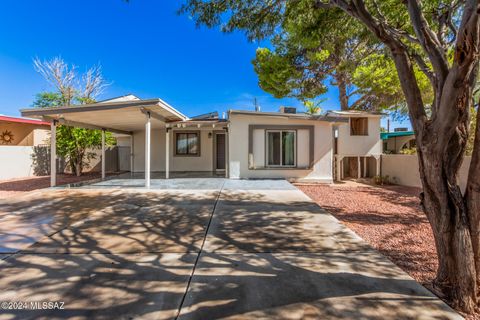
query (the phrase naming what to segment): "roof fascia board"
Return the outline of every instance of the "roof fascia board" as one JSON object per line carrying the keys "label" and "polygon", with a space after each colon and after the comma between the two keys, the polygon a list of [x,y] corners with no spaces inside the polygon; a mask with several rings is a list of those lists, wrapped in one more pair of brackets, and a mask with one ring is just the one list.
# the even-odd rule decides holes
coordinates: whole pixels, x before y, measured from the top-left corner
{"label": "roof fascia board", "polygon": [[97,126],[74,121],[70,121],[62,118],[58,119],[55,119],[50,117],[44,116],[45,121],[53,122],[54,121],[58,121],[60,124],[73,127],[78,127],[88,129],[99,130],[103,130],[114,133],[127,135],[131,135],[134,133],[133,132],[116,129],[112,128],[106,127]]}
{"label": "roof fascia board", "polygon": [[22,116],[37,116],[57,114],[72,113],[83,112],[96,111],[116,109],[139,106],[146,105],[158,105],[159,99],[150,99],[152,100],[129,101],[125,102],[109,103],[98,103],[86,105],[55,107],[36,109],[22,109],[21,112]]}

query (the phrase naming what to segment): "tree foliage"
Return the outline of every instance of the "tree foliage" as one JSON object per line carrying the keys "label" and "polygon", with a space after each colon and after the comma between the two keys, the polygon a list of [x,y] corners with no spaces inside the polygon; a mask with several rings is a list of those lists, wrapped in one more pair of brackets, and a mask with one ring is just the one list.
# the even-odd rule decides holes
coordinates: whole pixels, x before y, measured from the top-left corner
{"label": "tree foliage", "polygon": [[[44,92],[37,94],[32,106],[40,108],[65,106],[69,106],[75,104],[83,104],[95,102],[95,98],[101,93],[108,84],[103,78],[100,66],[96,66],[90,69],[84,74],[79,76],[74,66],[70,66],[62,59],[57,57],[50,60],[40,61],[37,57],[34,61],[35,70],[39,72],[56,91],[50,92]],[[57,154],[65,158],[72,172],[81,175],[84,168],[97,155],[91,150],[101,148],[102,138],[101,131],[81,128],[76,128],[59,124],[57,128]],[[106,133],[106,145],[113,145],[115,140],[110,133]]]}

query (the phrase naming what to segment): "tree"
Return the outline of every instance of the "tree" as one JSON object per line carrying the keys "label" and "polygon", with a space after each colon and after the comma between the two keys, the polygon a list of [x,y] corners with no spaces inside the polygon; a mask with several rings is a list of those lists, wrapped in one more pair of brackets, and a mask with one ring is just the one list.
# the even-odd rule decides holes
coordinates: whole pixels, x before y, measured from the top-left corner
{"label": "tree", "polygon": [[325,101],[324,100],[316,101],[309,100],[304,102],[304,105],[306,109],[306,113],[313,115],[318,114],[322,111],[320,104]]}
{"label": "tree", "polygon": [[[314,10],[320,12],[340,9],[348,17],[370,31],[389,53],[394,63],[416,136],[420,175],[423,188],[420,200],[431,225],[434,236],[439,264],[434,286],[447,295],[456,307],[466,312],[473,312],[479,303],[480,269],[480,126],[476,126],[475,133],[469,131],[473,91],[478,71],[480,41],[479,31],[480,25],[479,18],[480,8],[478,0],[422,0],[381,0],[259,0],[255,1],[231,0],[188,0],[179,11],[189,14],[199,25],[204,24],[211,27],[221,24],[223,31],[243,30],[249,39],[263,39],[279,33],[288,21],[288,12],[313,3]],[[469,134],[476,134],[466,190],[463,195],[458,183],[459,169],[464,159]],[[433,96],[431,104],[424,100],[415,68],[420,70],[429,80]],[[333,32],[341,32],[343,25],[332,25]],[[331,30],[316,29],[323,34]],[[477,111],[477,124],[480,115]]]}
{"label": "tree", "polygon": [[[51,60],[41,61],[38,58],[34,60],[35,70],[41,74],[56,90],[55,92],[43,92],[38,94],[32,106],[41,108],[50,107],[69,106],[76,103],[83,104],[95,102],[95,98],[103,91],[108,84],[103,78],[100,65],[89,69],[79,78],[75,67],[67,65],[61,58],[57,57]],[[89,150],[101,147],[102,142],[101,131],[60,125],[57,129],[57,153],[66,159],[68,165],[72,171],[78,176],[82,175],[83,168],[87,165],[89,161],[95,158],[96,154]],[[106,133],[106,145],[113,145],[115,140],[110,133]]]}

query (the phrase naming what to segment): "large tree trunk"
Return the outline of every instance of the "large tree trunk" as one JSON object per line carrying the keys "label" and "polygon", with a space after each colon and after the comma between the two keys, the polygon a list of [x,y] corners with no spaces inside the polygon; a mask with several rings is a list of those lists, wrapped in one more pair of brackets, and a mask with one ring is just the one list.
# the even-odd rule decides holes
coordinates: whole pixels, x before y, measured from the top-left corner
{"label": "large tree trunk", "polygon": [[474,148],[473,151],[469,171],[469,181],[468,179],[465,195],[465,201],[466,201],[468,217],[470,222],[470,231],[472,240],[473,252],[475,260],[475,265],[477,277],[477,286],[480,287],[480,124],[480,107],[477,111],[476,131],[469,134],[475,134]]}
{"label": "large tree trunk", "polygon": [[[476,283],[475,258],[473,253],[466,207],[464,203],[460,187],[456,184],[451,184],[451,180],[457,180],[458,168],[449,165],[449,160],[440,154],[435,154],[427,147],[425,152],[420,151],[418,155],[423,191],[421,195],[422,205],[431,225],[435,241],[439,265],[436,278],[434,284],[462,310],[472,312],[476,305],[477,288]],[[434,137],[426,139],[434,140]]]}

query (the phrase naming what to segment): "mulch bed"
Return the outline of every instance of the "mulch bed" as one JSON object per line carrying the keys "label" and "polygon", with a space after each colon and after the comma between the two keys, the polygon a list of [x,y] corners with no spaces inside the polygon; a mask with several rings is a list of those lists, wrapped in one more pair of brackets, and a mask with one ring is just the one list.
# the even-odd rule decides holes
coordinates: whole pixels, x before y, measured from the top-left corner
{"label": "mulch bed", "polygon": [[[42,176],[38,177],[30,177],[7,180],[0,180],[0,199],[3,199],[23,194],[34,190],[46,188],[50,187],[50,176]],[[101,173],[97,172],[92,173],[83,173],[82,176],[78,177],[76,175],[68,174],[57,174],[57,185],[63,185],[73,183],[101,178]]]}
{"label": "mulch bed", "polygon": [[[436,270],[438,265],[432,230],[427,219],[420,206],[419,194],[421,190],[419,188],[400,186],[372,186],[364,185],[356,186],[330,185],[314,185],[298,184],[297,187],[350,228],[370,244],[411,276],[418,282],[430,289],[430,285],[435,276]],[[480,314],[466,317],[470,320],[480,319]]]}

